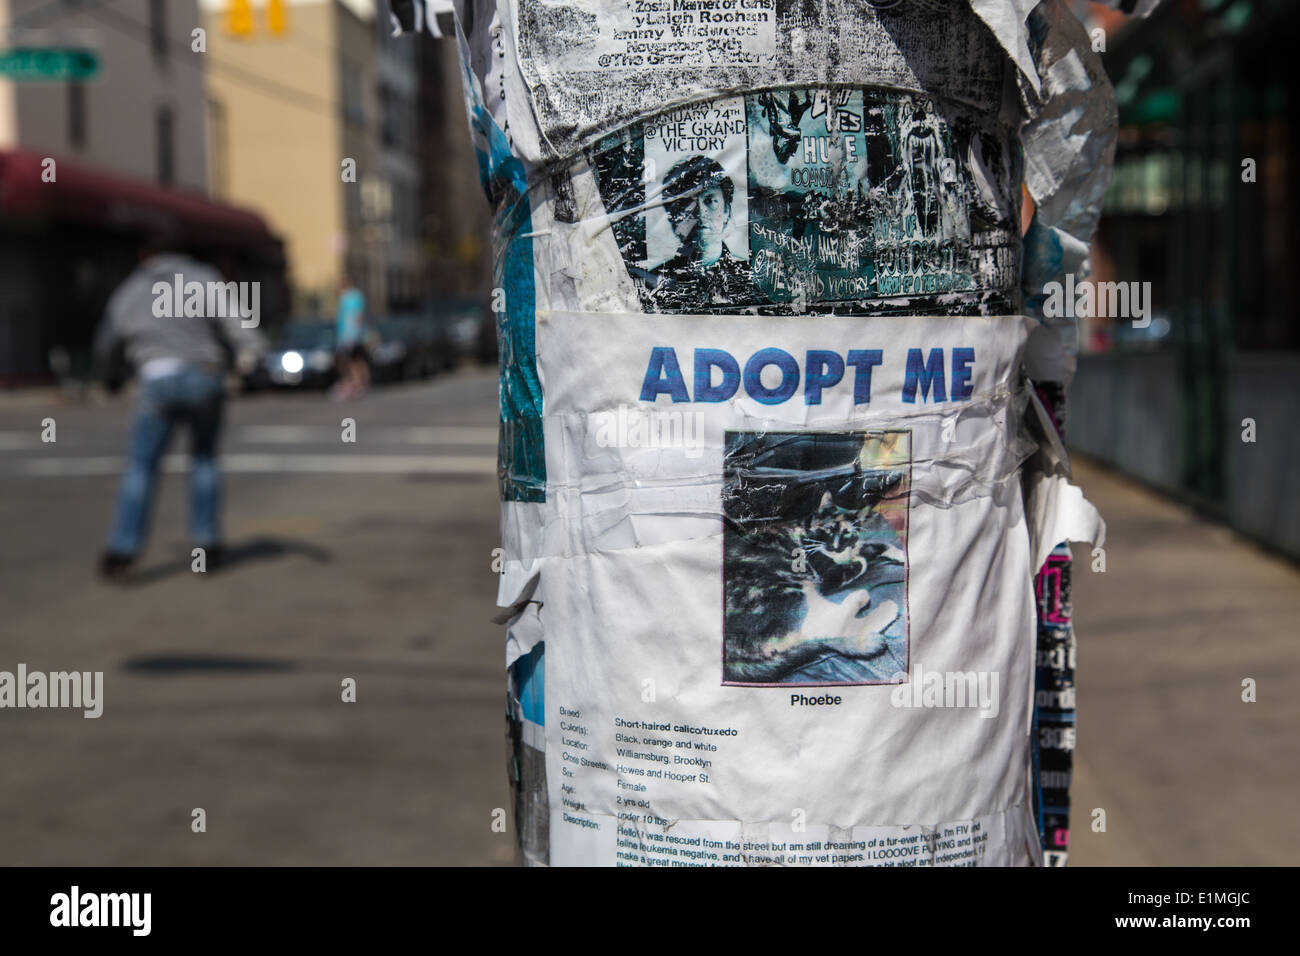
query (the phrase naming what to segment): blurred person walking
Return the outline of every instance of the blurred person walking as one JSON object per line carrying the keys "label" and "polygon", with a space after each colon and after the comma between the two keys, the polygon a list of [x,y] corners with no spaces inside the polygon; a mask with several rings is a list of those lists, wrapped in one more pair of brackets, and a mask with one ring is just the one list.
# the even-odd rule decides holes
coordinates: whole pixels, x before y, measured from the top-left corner
{"label": "blurred person walking", "polygon": [[190,534],[194,545],[205,549],[207,563],[220,561],[220,476],[216,458],[224,400],[224,374],[238,356],[265,352],[265,342],[253,327],[244,327],[239,308],[201,309],[201,316],[170,307],[174,289],[191,289],[196,281],[206,290],[205,307],[215,300],[211,290],[228,290],[218,270],[184,254],[144,249],[138,266],[111,295],[94,344],[95,363],[110,391],[118,391],[132,368],[138,380],[138,397],[131,426],[127,466],[122,479],[108,545],[100,561],[100,573],[111,580],[123,577],[140,553],[146,540],[156,486],[157,467],[177,423],[190,429]]}
{"label": "blurred person walking", "polygon": [[336,352],[339,370],[339,380],[331,395],[337,400],[361,397],[369,387],[370,373],[364,344],[366,303],[365,294],[352,281],[350,276],[345,275],[340,283],[340,291],[336,317]]}

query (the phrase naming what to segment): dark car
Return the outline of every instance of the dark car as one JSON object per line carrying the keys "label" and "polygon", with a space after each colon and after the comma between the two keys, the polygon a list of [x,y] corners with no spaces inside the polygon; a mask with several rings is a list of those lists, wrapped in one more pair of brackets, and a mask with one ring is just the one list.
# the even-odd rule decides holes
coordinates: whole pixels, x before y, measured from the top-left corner
{"label": "dark car", "polygon": [[429,374],[449,370],[455,367],[458,357],[447,329],[430,310],[426,309],[412,316],[414,335],[418,343]]}
{"label": "dark car", "polygon": [[292,320],[285,324],[274,337],[272,346],[263,359],[245,378],[246,388],[273,387],[294,387],[325,388],[333,383],[337,374],[335,360],[335,324],[322,318],[302,318]]}
{"label": "dark car", "polygon": [[453,357],[452,365],[464,358],[486,364],[494,363],[497,358],[495,317],[483,300],[452,298],[432,301],[427,309],[440,328],[447,347]]}
{"label": "dark car", "polygon": [[390,315],[373,321],[369,326],[371,345],[369,352],[372,378],[374,382],[399,382],[411,376],[414,366],[419,360],[411,335],[410,324],[405,317]]}
{"label": "dark car", "polygon": [[478,337],[476,343],[476,358],[479,363],[485,365],[495,364],[499,361],[497,323],[497,318],[495,313],[487,310],[484,321],[480,322]]}
{"label": "dark car", "polygon": [[373,323],[373,329],[376,334],[376,343],[371,350],[372,373],[378,381],[398,381],[417,378],[426,378],[451,366],[451,354],[437,324],[425,313],[398,313],[380,319]]}

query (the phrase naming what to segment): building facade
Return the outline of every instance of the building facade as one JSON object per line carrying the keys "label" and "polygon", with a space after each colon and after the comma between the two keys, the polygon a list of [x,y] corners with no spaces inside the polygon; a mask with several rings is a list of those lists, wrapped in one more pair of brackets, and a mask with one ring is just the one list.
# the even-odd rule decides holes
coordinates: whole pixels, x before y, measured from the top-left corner
{"label": "building facade", "polygon": [[216,65],[209,71],[209,125],[214,131],[210,160],[213,190],[224,199],[262,209],[287,241],[296,312],[328,315],[344,277],[362,287],[374,311],[399,308],[418,300],[426,291],[414,214],[419,173],[414,132],[416,73],[410,48],[387,41],[387,14],[370,0],[290,0],[274,5],[265,0],[234,4],[226,0],[202,0],[203,20]]}
{"label": "building facade", "polygon": [[[491,208],[472,173],[478,163],[468,134],[457,45],[453,36],[434,37],[428,30],[415,35],[401,37],[397,42],[412,45],[417,51],[419,109],[417,133],[422,174],[419,201],[419,225],[430,288],[436,293],[460,300],[481,300],[487,295],[492,273],[490,255]],[[450,28],[449,17],[443,16],[444,24]]]}
{"label": "building facade", "polygon": [[164,242],[219,264],[233,277],[263,281],[263,312],[273,315],[283,297],[283,249],[257,214],[211,201],[206,195],[208,175],[204,100],[207,62],[199,48],[197,0],[121,0],[112,4],[0,0],[0,50],[90,50],[99,67],[82,80],[0,74],[0,384],[19,384],[89,374],[89,348],[109,294],[133,267],[144,244]]}
{"label": "building facade", "polygon": [[20,148],[44,155],[68,158],[108,172],[169,186],[206,191],[208,179],[205,148],[203,64],[190,55],[193,28],[198,24],[197,0],[122,0],[111,5],[50,3],[45,0],[0,0],[0,34],[7,34],[6,47],[85,47],[94,50],[102,64],[99,73],[87,82],[20,82],[0,77],[0,149]]}

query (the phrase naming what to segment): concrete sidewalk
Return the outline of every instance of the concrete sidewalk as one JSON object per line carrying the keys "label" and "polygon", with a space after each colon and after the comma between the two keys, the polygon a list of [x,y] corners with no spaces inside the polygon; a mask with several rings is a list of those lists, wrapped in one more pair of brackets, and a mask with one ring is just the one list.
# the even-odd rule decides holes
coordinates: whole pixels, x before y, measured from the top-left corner
{"label": "concrete sidewalk", "polygon": [[[1072,803],[1070,865],[1294,865],[1300,861],[1300,828],[1295,811],[1300,770],[1294,739],[1300,723],[1300,670],[1296,663],[1296,622],[1300,617],[1300,568],[1262,550],[1228,530],[1103,469],[1075,461],[1075,480],[1107,519],[1106,573],[1092,573],[1089,550],[1076,546],[1073,599],[1078,645],[1078,745]],[[1244,678],[1257,682],[1257,703],[1242,702]],[[1093,831],[1094,809],[1105,810],[1105,832]]]}

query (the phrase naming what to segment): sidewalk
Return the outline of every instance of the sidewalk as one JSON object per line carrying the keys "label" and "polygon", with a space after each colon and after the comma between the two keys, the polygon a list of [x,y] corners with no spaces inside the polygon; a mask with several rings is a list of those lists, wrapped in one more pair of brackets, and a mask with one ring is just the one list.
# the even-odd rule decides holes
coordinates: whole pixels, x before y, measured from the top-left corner
{"label": "sidewalk", "polygon": [[[1300,830],[1295,811],[1300,765],[1295,758],[1295,733],[1300,724],[1300,669],[1296,665],[1296,621],[1300,619],[1300,568],[1109,471],[1076,460],[1075,480],[1107,519],[1106,572],[1093,574],[1088,550],[1076,546],[1073,599],[1078,645],[1078,746],[1072,800],[1070,865],[1295,865],[1300,859]],[[1257,703],[1242,702],[1244,678],[1256,680]],[[1096,807],[1105,810],[1106,832],[1091,829]]]}

